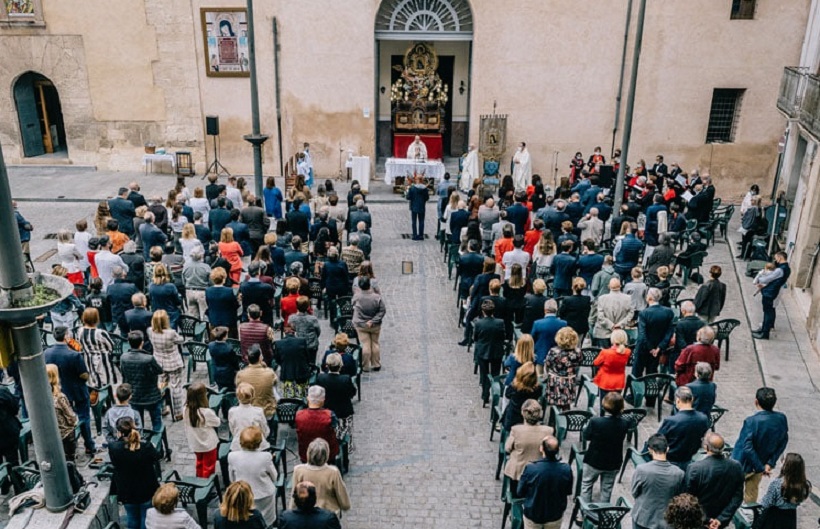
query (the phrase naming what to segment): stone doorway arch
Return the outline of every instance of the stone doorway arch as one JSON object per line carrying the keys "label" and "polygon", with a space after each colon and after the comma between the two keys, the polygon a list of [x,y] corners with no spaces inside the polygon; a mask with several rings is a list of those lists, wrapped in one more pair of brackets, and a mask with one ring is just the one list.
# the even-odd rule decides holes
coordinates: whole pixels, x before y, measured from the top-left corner
{"label": "stone doorway arch", "polygon": [[36,72],[30,71],[19,76],[13,84],[13,94],[20,130],[22,149],[25,157],[34,157],[46,154],[62,153],[67,155],[67,148],[65,128],[59,93],[50,79]]}

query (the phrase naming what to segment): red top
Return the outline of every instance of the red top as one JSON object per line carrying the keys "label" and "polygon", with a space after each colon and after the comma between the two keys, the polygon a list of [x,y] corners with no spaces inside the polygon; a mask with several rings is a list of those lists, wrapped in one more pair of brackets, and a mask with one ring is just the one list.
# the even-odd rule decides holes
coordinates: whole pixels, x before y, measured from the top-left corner
{"label": "red top", "polygon": [[283,325],[288,325],[289,316],[294,314],[298,312],[297,307],[297,300],[300,294],[297,292],[286,296],[281,299],[280,304],[281,313],[283,318]]}
{"label": "red top", "polygon": [[87,258],[89,262],[90,266],[90,270],[91,278],[98,278],[99,276],[95,261],[95,257],[98,252],[89,250],[87,253]]}
{"label": "red top", "polygon": [[501,237],[496,241],[494,249],[495,255],[495,262],[503,267],[502,260],[504,253],[508,252],[513,250],[513,238],[509,238]]}
{"label": "red top", "polygon": [[333,463],[338,455],[339,447],[334,428],[334,418],[333,414],[329,409],[323,408],[307,408],[296,412],[295,421],[300,459],[303,463],[307,463],[307,449],[310,443],[317,438],[321,437],[327,441],[330,449],[329,463]]}
{"label": "red top", "polygon": [[230,276],[233,281],[239,283],[242,269],[242,260],[243,252],[239,243],[235,242],[228,243],[220,242],[218,246],[219,251],[223,258],[229,262],[231,266],[231,272]]}
{"label": "red top", "polygon": [[623,352],[619,354],[615,346],[602,350],[593,362],[593,365],[600,368],[592,381],[602,390],[607,391],[622,391],[625,386],[626,368],[631,352],[630,348],[624,348]]}
{"label": "red top", "polygon": [[540,240],[543,230],[534,230],[534,229],[526,232],[524,236],[524,251],[525,251],[532,256],[534,249],[537,245]]}
{"label": "red top", "polygon": [[712,380],[716,371],[720,369],[720,351],[717,346],[698,343],[694,343],[684,348],[675,363],[676,380],[677,386],[682,386],[692,382],[695,378],[695,367],[698,362],[705,362],[709,363],[713,371],[711,379]]}

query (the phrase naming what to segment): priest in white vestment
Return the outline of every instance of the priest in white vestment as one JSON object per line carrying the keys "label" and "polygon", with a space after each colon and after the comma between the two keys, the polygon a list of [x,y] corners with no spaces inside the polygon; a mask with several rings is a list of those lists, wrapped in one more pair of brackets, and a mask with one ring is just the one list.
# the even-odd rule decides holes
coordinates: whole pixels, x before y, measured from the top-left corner
{"label": "priest in white vestment", "polygon": [[475,145],[471,143],[469,150],[462,163],[462,170],[460,184],[460,189],[466,193],[472,189],[475,179],[480,178],[478,152]]}
{"label": "priest in white vestment", "polygon": [[306,178],[306,184],[308,187],[312,187],[314,178],[314,170],[313,166],[312,159],[309,149],[310,148],[309,143],[305,142],[303,145],[304,148],[303,153],[305,157],[305,162],[307,165],[308,170],[308,174]]}
{"label": "priest in white vestment", "polygon": [[427,147],[418,135],[417,135],[412,143],[408,147],[407,154],[406,158],[412,160],[427,160]]}
{"label": "priest in white vestment", "polygon": [[525,192],[532,175],[532,167],[530,155],[524,142],[521,142],[516,153],[513,158],[513,182],[516,193],[521,192]]}

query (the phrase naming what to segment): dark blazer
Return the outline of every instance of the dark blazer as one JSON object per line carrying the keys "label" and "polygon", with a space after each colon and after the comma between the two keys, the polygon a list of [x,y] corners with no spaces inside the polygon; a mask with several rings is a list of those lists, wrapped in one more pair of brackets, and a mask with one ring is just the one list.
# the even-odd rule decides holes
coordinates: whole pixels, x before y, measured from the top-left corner
{"label": "dark blazer", "polygon": [[542,394],[542,389],[540,385],[536,386],[535,390],[531,391],[521,390],[516,390],[512,385],[508,385],[505,391],[505,395],[509,400],[508,404],[504,411],[503,418],[503,427],[505,431],[510,432],[513,426],[524,423],[521,409],[526,400],[531,399],[539,399]]}
{"label": "dark blazer", "polygon": [[309,258],[308,254],[291,248],[287,251],[284,254],[285,265],[286,273],[290,271],[290,266],[295,262],[302,262],[305,271],[309,271]]}
{"label": "dark blazer", "polygon": [[697,313],[708,318],[714,318],[718,316],[722,310],[725,303],[727,289],[725,284],[718,280],[709,279],[698,290],[694,301]]}
{"label": "dark blazer", "polygon": [[473,337],[476,357],[482,360],[495,361],[501,361],[504,355],[504,345],[506,334],[503,320],[495,317],[476,319],[473,324]]}
{"label": "dark blazer", "polygon": [[111,444],[108,449],[110,460],[113,466],[112,485],[119,500],[126,504],[140,504],[149,502],[159,486],[154,465],[160,458],[159,454],[151,443],[141,442],[138,450],[134,451],[128,450],[123,441],[119,440]]}
{"label": "dark blazer", "polygon": [[214,183],[206,185],[205,190],[206,197],[209,202],[217,199],[221,192],[225,190],[225,185]]}
{"label": "dark blazer", "polygon": [[310,227],[310,241],[316,241],[319,231],[323,228],[327,228],[330,235],[330,241],[335,244],[339,242],[338,229],[337,223],[335,219],[329,218],[331,219],[325,220],[317,219]]}
{"label": "dark blazer", "polygon": [[82,355],[78,352],[71,349],[64,343],[57,343],[44,351],[44,356],[46,364],[55,364],[58,368],[62,390],[68,399],[73,403],[88,402],[89,398],[88,387],[85,380],[79,377],[84,374],[88,374],[88,369]]}
{"label": "dark blazer", "polygon": [[668,346],[675,328],[673,324],[674,317],[674,313],[670,308],[658,304],[649,306],[640,312],[638,318],[638,337],[636,345],[636,354],[648,354],[649,350],[657,348],[663,350]]}
{"label": "dark blazer", "polygon": [[208,344],[208,348],[214,372],[214,380],[218,388],[225,388],[229,391],[235,391],[235,377],[240,368],[239,361],[239,356],[235,354],[232,346],[225,341],[213,341]]}
{"label": "dark blazer", "polygon": [[528,208],[524,205],[520,203],[516,203],[506,209],[507,215],[507,221],[511,222],[515,227],[515,234],[520,235],[524,235],[529,214]]}
{"label": "dark blazer", "polygon": [[250,233],[248,227],[244,222],[232,221],[225,226],[232,229],[235,242],[239,243],[245,255],[253,256],[252,249],[250,243]]}
{"label": "dark blazer", "polygon": [[349,279],[349,272],[346,262],[339,260],[335,261],[326,261],[322,271],[321,284],[326,291],[328,295],[339,296],[349,295],[351,290]]}
{"label": "dark blazer", "polygon": [[513,314],[507,299],[500,296],[493,296],[489,295],[481,298],[477,306],[476,317],[480,316],[480,309],[481,303],[485,300],[491,300],[495,305],[494,317],[501,319],[504,323],[506,338],[512,338],[513,334],[513,324],[512,320]]}
{"label": "dark blazer", "polygon": [[300,383],[307,383],[310,372],[308,366],[309,363],[313,364],[313,359],[309,358],[306,339],[287,334],[283,339],[279,340],[274,343],[274,358],[281,369],[280,373],[280,377],[283,382],[288,381]]}
{"label": "dark blazer", "polygon": [[131,300],[132,296],[139,292],[137,288],[133,283],[120,279],[115,279],[113,283],[108,287],[107,292],[111,309],[112,321],[120,326],[127,325],[125,322],[125,313],[133,307]]}
{"label": "dark blazer", "polygon": [[309,220],[308,216],[305,212],[298,210],[291,210],[286,215],[286,219],[288,223],[288,227],[293,235],[299,235],[304,243],[309,240]]}
{"label": "dark blazer", "polygon": [[143,348],[147,351],[151,352],[153,348],[149,340],[147,330],[151,328],[152,312],[144,308],[131,308],[124,313],[125,328],[121,329],[121,333],[124,337],[131,331],[142,331],[144,339],[144,344]]}
{"label": "dark blazer", "polygon": [[[144,285],[144,271],[145,261],[142,253],[121,253],[120,256],[128,268],[125,280],[136,286],[140,286]],[[110,290],[106,291],[110,294]]]}
{"label": "dark blazer", "polygon": [[583,462],[598,470],[611,471],[619,469],[623,460],[623,442],[630,426],[629,421],[619,416],[608,415],[604,417],[595,417],[590,420],[585,427],[583,437],[585,441],[590,442]]}
{"label": "dark blazer", "polygon": [[567,497],[572,491],[573,476],[569,465],[562,462],[543,458],[527,465],[519,480],[517,492],[519,497],[524,497],[523,511],[526,518],[538,524],[542,524],[562,519],[567,506]]}
{"label": "dark blazer", "polygon": [[588,286],[591,285],[594,275],[601,270],[604,260],[604,256],[596,253],[590,254],[583,254],[578,258],[577,267],[578,275],[583,278]]}
{"label": "dark blazer", "polygon": [[175,328],[175,324],[181,313],[182,300],[176,287],[173,283],[167,283],[160,285],[152,284],[149,288],[150,301],[152,310],[155,311],[162,309],[167,311],[170,319],[172,328]]}
{"label": "dark blazer", "polygon": [[350,376],[343,374],[320,373],[317,378],[316,385],[324,387],[326,392],[325,407],[334,412],[338,418],[343,419],[349,417],[354,414],[354,410],[352,402],[352,398],[356,395],[357,389],[353,381]]}
{"label": "dark blazer", "polygon": [[223,286],[220,287],[212,286],[207,288],[205,292],[207,307],[207,312],[208,320],[212,327],[221,326],[226,326],[230,328],[235,328],[237,324],[237,311],[239,307],[239,303],[234,293],[232,288]]}
{"label": "dark blazer", "polygon": [[240,284],[239,292],[242,296],[242,303],[243,321],[247,321],[247,309],[252,304],[258,305],[262,311],[262,315],[261,320],[270,325],[273,321],[273,310],[274,288],[269,284],[259,281],[247,281]]}
{"label": "dark blazer", "polygon": [[213,240],[212,238],[212,234],[208,226],[206,226],[203,224],[196,224],[194,225],[196,237],[202,244],[204,248],[208,248],[209,243]]}
{"label": "dark blazer", "polygon": [[249,237],[252,239],[261,241],[268,230],[270,226],[270,220],[267,216],[263,208],[255,206],[247,206],[241,210],[241,221],[247,226],[249,233]]}
{"label": "dark blazer", "polygon": [[566,321],[568,325],[580,335],[589,332],[589,316],[591,308],[591,301],[588,296],[580,295],[571,295],[563,298],[558,313],[558,317]]}
{"label": "dark blazer", "polygon": [[409,202],[409,208],[411,212],[418,213],[424,215],[426,208],[426,204],[429,199],[429,191],[426,186],[413,184],[408,190],[407,195],[407,199]]}
{"label": "dark blazer", "polygon": [[484,256],[478,253],[472,252],[467,252],[459,258],[458,264],[458,268],[460,279],[459,291],[462,297],[468,297],[470,289],[475,279],[483,272]]}
{"label": "dark blazer", "polygon": [[665,435],[670,446],[666,457],[670,462],[681,463],[688,463],[700,448],[703,437],[709,427],[709,420],[707,416],[694,410],[679,410],[675,415],[665,418],[657,433]]}
{"label": "dark blazer", "polygon": [[141,206],[146,206],[147,208],[147,203],[143,195],[135,191],[131,191],[129,194],[127,199],[132,203],[135,209]]}
{"label": "dark blazer", "polygon": [[708,416],[709,415],[716,400],[716,383],[707,381],[695,380],[687,385],[692,391],[694,397],[693,408]]}
{"label": "dark blazer", "polygon": [[108,201],[110,212],[113,219],[118,221],[120,231],[132,238],[134,230],[133,220],[135,215],[135,205],[130,201],[120,197],[116,197]]}
{"label": "dark blazer", "polygon": [[745,419],[732,453],[732,458],[740,463],[745,473],[762,473],[766,464],[773,468],[784,451],[788,442],[788,422],[785,415],[779,412],[761,410]]}
{"label": "dark blazer", "polygon": [[279,516],[279,529],[341,529],[341,525],[336,515],[330,511],[316,507],[305,511],[298,508],[284,511]]}
{"label": "dark blazer", "polygon": [[705,520],[716,519],[721,522],[721,527],[727,527],[743,501],[744,479],[744,474],[740,464],[733,460],[719,455],[710,455],[704,459],[689,465],[685,475],[685,491],[697,497],[705,516]]}
{"label": "dark blazer", "polygon": [[277,246],[271,246],[269,247],[271,254],[271,260],[273,268],[273,275],[278,276],[283,276],[286,272],[286,264],[285,253],[284,249]]}
{"label": "dark blazer", "polygon": [[615,256],[615,270],[622,274],[630,272],[632,268],[638,264],[640,253],[643,248],[643,243],[636,238],[634,234],[627,234],[621,242],[620,250],[617,256]]}
{"label": "dark blazer", "polygon": [[566,252],[562,252],[554,257],[549,271],[554,275],[553,285],[553,289],[570,290],[572,282],[578,263],[576,257]]}
{"label": "dark blazer", "polygon": [[[568,202],[565,209],[565,214],[568,218],[563,220],[569,220],[573,222],[573,225],[577,225],[580,220],[584,214],[584,207],[581,201],[576,202]],[[559,226],[556,230],[552,230],[555,236],[556,231],[560,234],[560,222]],[[599,217],[600,219],[600,212]]]}
{"label": "dark blazer", "polygon": [[159,228],[156,225],[145,222],[140,227],[140,235],[143,245],[143,257],[146,262],[150,260],[150,250],[154,245],[163,248],[168,239],[165,233]]}
{"label": "dark blazer", "polygon": [[534,322],[532,330],[532,336],[534,341],[535,363],[539,365],[543,365],[547,354],[552,347],[555,346],[555,336],[558,331],[568,325],[566,321],[554,315],[550,315]]}
{"label": "dark blazer", "polygon": [[[560,211],[553,209],[551,209],[539,215],[544,222],[545,228],[551,231],[555,240],[561,233],[561,225],[564,221],[573,219],[570,213],[570,206],[573,206],[573,214],[577,209],[580,213],[577,218],[579,219],[583,214],[583,207],[580,203],[571,203],[566,207],[564,211]],[[575,219],[573,223],[577,224],[577,219]]]}
{"label": "dark blazer", "polygon": [[697,331],[707,323],[694,315],[684,317],[678,320],[675,329],[675,349],[679,352],[689,345],[696,342]]}
{"label": "dark blazer", "polygon": [[528,294],[525,297],[525,303],[523,319],[521,326],[521,332],[527,334],[531,333],[534,322],[544,317],[544,305],[548,298],[544,295]]}
{"label": "dark blazer", "polygon": [[216,208],[209,212],[208,222],[211,233],[212,240],[219,241],[220,239],[222,229],[228,225],[231,221],[230,212],[224,208]]}
{"label": "dark blazer", "polygon": [[450,242],[456,244],[460,243],[461,229],[466,227],[469,221],[469,213],[466,209],[462,210],[460,209],[451,213],[449,222],[450,222],[451,237]]}

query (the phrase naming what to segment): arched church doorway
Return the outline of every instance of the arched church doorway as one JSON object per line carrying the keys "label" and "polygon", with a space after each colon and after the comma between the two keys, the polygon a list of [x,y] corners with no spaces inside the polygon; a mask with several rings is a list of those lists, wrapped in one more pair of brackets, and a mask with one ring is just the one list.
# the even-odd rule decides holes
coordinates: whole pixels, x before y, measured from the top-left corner
{"label": "arched church doorway", "polygon": [[468,146],[471,56],[473,32],[472,12],[468,0],[383,0],[377,13],[375,25],[376,55],[376,151],[378,157],[405,156],[406,145],[415,134],[422,134],[428,147],[444,156],[460,156]]}
{"label": "arched church doorway", "polygon": [[51,81],[44,76],[35,72],[27,72],[18,78],[13,87],[13,91],[20,129],[22,146],[25,157],[34,157],[46,154],[61,153],[67,154],[65,129],[59,96],[57,90]]}

